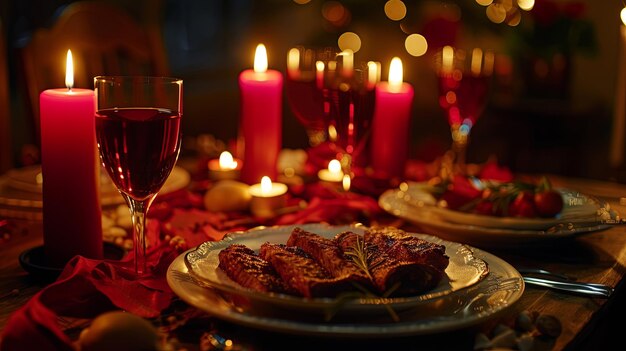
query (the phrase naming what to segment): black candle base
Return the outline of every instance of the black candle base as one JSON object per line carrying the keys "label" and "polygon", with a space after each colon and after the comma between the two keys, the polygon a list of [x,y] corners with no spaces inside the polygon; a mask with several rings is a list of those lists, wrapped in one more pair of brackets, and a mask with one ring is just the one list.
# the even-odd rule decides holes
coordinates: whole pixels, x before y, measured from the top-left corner
{"label": "black candle base", "polygon": [[[40,245],[26,250],[21,253],[19,257],[19,261],[22,268],[30,274],[33,278],[44,281],[53,281],[60,275],[64,267],[52,266],[47,260],[44,251],[44,246]],[[123,248],[112,243],[104,242],[103,247],[103,253],[104,259],[117,260],[123,258],[126,252]]]}

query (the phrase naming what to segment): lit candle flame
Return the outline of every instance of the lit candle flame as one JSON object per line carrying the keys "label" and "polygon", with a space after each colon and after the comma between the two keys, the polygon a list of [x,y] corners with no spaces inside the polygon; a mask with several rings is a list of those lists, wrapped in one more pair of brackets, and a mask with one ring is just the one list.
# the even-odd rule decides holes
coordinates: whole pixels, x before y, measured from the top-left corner
{"label": "lit candle flame", "polygon": [[268,65],[267,52],[265,47],[263,44],[259,44],[256,49],[255,53],[254,64],[254,72],[259,73],[263,73],[267,71]]}
{"label": "lit candle flame", "polygon": [[261,193],[265,195],[271,193],[272,188],[272,184],[271,179],[267,176],[263,176],[261,180]]}
{"label": "lit candle flame", "polygon": [[342,184],[344,191],[349,191],[351,186],[351,179],[349,175],[347,174],[343,176]]}
{"label": "lit candle flame", "polygon": [[328,165],[328,169],[330,173],[336,174],[341,172],[341,164],[339,160],[334,159],[330,161]]}
{"label": "lit candle flame", "polygon": [[626,7],[622,9],[620,13],[620,17],[624,25],[626,25]]}
{"label": "lit candle flame", "polygon": [[451,46],[445,46],[442,51],[442,71],[446,73],[450,73],[451,72],[453,68],[454,50]]}
{"label": "lit candle flame", "polygon": [[289,72],[296,72],[299,70],[300,60],[300,53],[299,49],[295,48],[293,48],[289,50],[288,55],[287,64]]}
{"label": "lit candle flame", "polygon": [[227,151],[225,151],[220,154],[219,161],[219,165],[220,169],[227,170],[231,170],[236,169],[237,165],[237,164],[236,160],[235,162],[231,153]]}
{"label": "lit candle flame", "polygon": [[483,54],[482,50],[479,48],[474,48],[472,52],[471,67],[471,72],[476,76],[480,75],[482,66],[482,62]]}
{"label": "lit candle flame", "polygon": [[68,50],[67,53],[66,66],[66,70],[65,83],[68,90],[71,90],[74,84],[74,77],[73,62],[71,50]]}
{"label": "lit candle flame", "polygon": [[372,86],[379,82],[380,78],[380,63],[378,62],[370,61],[367,63],[368,69],[368,83]]}
{"label": "lit candle flame", "polygon": [[397,57],[394,57],[391,62],[390,66],[388,82],[389,86],[389,91],[396,92],[400,91],[402,86],[403,80],[403,68],[401,59]]}
{"label": "lit candle flame", "polygon": [[322,61],[316,61],[316,69],[318,73],[323,73],[325,66],[324,62]]}
{"label": "lit candle flame", "polygon": [[322,61],[316,61],[316,83],[318,88],[322,90],[324,83],[324,75],[325,63]]}
{"label": "lit candle flame", "polygon": [[341,55],[343,58],[343,64],[342,69],[345,75],[351,75],[353,70],[354,63],[354,53],[351,49],[347,49],[343,51],[342,51]]}

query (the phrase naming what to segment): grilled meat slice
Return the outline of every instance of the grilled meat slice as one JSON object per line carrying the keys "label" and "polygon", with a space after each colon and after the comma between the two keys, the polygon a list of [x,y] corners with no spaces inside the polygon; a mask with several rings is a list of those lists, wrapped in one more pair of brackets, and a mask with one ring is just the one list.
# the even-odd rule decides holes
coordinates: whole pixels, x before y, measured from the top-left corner
{"label": "grilled meat slice", "polygon": [[449,257],[445,255],[445,246],[429,242],[410,235],[400,229],[389,227],[372,227],[364,233],[365,242],[373,244],[377,246],[388,255],[400,261],[415,262],[431,266],[437,271],[444,272],[449,263]]}
{"label": "grilled meat slice", "polygon": [[376,245],[371,244],[365,244],[363,236],[349,231],[338,234],[334,239],[345,255],[355,251],[355,248],[361,246],[365,251],[370,274],[376,288],[381,294],[386,293],[393,289],[392,296],[403,296],[419,294],[435,287],[439,282],[442,275],[437,273],[433,274],[433,267],[416,262],[412,262],[402,261],[389,255]]}
{"label": "grilled meat slice", "polygon": [[349,279],[367,288],[372,287],[372,282],[366,273],[361,269],[351,260],[345,257],[342,251],[333,240],[325,238],[317,234],[306,231],[300,228],[296,227],[292,232],[287,242],[287,246],[297,246],[307,253],[334,277]]}
{"label": "grilled meat slice", "polygon": [[295,291],[288,286],[280,277],[270,263],[257,256],[253,250],[243,245],[233,244],[218,253],[219,263],[218,267],[224,271],[228,277],[242,286],[252,289],[256,291],[295,294]]}
{"label": "grilled meat slice", "polygon": [[287,246],[280,244],[265,243],[261,246],[260,253],[260,257],[271,263],[283,280],[291,287],[296,290],[302,295],[309,298],[316,297],[334,297],[343,292],[356,290],[348,278],[334,278],[309,255],[300,248]]}

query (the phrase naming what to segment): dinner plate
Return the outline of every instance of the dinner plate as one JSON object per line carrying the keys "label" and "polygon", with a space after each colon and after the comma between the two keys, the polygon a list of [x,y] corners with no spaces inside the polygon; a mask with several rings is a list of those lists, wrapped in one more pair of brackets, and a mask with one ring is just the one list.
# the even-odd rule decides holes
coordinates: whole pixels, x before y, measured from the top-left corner
{"label": "dinner plate", "polygon": [[[233,281],[218,267],[219,261],[218,255],[221,250],[233,244],[242,244],[258,252],[262,244],[266,242],[285,244],[295,226],[283,226],[229,234],[223,240],[216,242],[205,242],[187,254],[185,260],[190,273],[200,282],[231,296],[241,307],[256,310],[263,310],[270,307],[275,311],[282,311],[288,313],[298,313],[313,318],[335,314],[341,318],[367,315],[372,316],[386,315],[389,307],[397,311],[420,307],[426,309],[432,301],[438,298],[472,286],[488,275],[488,267],[483,260],[476,258],[471,250],[465,245],[450,242],[445,243],[446,253],[450,259],[443,278],[438,286],[426,293],[415,296],[383,299],[385,303],[381,304],[381,298],[354,298],[347,300],[340,298],[314,298],[308,299],[279,293],[264,293],[245,288]],[[366,228],[360,225],[350,226],[332,226],[321,224],[310,224],[298,226],[305,230],[316,233],[325,238],[332,238],[338,233],[349,230],[359,234],[363,233]],[[413,234],[430,242],[433,238],[425,235]]]}
{"label": "dinner plate", "polygon": [[[297,313],[281,313],[271,308],[266,311],[246,308],[229,293],[204,283],[191,273],[184,258],[197,249],[189,250],[176,258],[169,267],[166,275],[168,284],[179,297],[191,305],[216,317],[233,323],[259,329],[303,335],[337,337],[386,337],[435,333],[463,328],[480,323],[511,307],[521,296],[524,290],[524,284],[521,276],[511,265],[497,257],[479,249],[442,240],[436,237],[419,235],[433,242],[452,247],[458,245],[470,250],[475,258],[485,262],[489,269],[488,275],[471,286],[432,299],[429,303],[417,304],[421,306],[428,305],[428,309],[418,308],[398,311],[399,321],[393,321],[389,316],[361,318],[349,320],[333,319],[326,321],[309,318],[305,315]],[[322,226],[303,226],[307,230],[315,230]],[[278,228],[268,228],[261,231],[268,233]],[[249,235],[257,235],[253,230]],[[345,228],[333,227],[340,230]]]}
{"label": "dinner plate", "polygon": [[583,234],[609,229],[611,226],[596,220],[589,222],[559,222],[555,225],[547,229],[516,229],[487,227],[471,224],[461,224],[447,221],[441,218],[436,212],[427,210],[420,206],[416,206],[404,198],[405,193],[398,189],[391,189],[382,194],[379,199],[379,205],[387,212],[417,225],[424,231],[448,240],[459,241],[481,247],[512,247],[522,245],[530,245],[549,242],[558,239],[569,238]]}
{"label": "dinner plate", "polygon": [[424,211],[429,211],[438,216],[443,220],[454,223],[491,228],[522,229],[544,230],[564,222],[573,223],[587,223],[600,220],[597,212],[601,204],[595,199],[580,192],[568,189],[555,189],[562,194],[564,204],[561,213],[553,218],[500,217],[476,214],[453,210],[437,206],[435,198],[429,192],[430,187],[427,183],[419,182],[409,182],[406,190],[396,192],[404,201]]}
{"label": "dinner plate", "polygon": [[[42,203],[41,170],[41,166],[31,166],[10,170],[4,175],[0,177],[0,215],[4,215],[10,217],[40,219]],[[175,191],[186,187],[190,181],[190,175],[185,169],[178,167],[174,167],[159,193],[163,194]],[[108,206],[123,204],[124,200],[104,171],[101,174],[101,206]]]}

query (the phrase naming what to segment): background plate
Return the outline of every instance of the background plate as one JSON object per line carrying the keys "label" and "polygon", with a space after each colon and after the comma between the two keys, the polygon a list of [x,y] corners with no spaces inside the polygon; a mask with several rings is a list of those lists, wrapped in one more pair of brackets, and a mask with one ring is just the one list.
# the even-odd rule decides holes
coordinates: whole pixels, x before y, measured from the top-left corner
{"label": "background plate", "polygon": [[554,240],[573,237],[579,235],[609,229],[611,225],[598,223],[590,224],[581,223],[574,225],[558,225],[548,230],[533,230],[525,229],[519,230],[503,228],[491,228],[474,225],[452,223],[444,220],[433,212],[412,205],[403,199],[403,193],[397,189],[392,189],[382,194],[379,199],[379,205],[387,212],[417,225],[424,231],[430,234],[438,236],[448,240],[460,241],[480,247],[510,247],[550,242]]}

